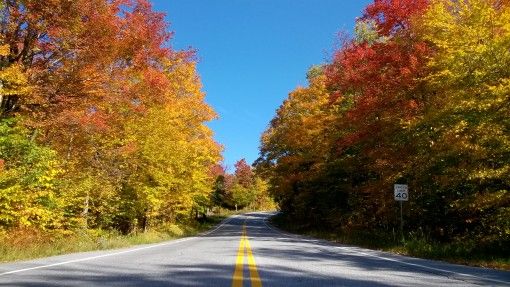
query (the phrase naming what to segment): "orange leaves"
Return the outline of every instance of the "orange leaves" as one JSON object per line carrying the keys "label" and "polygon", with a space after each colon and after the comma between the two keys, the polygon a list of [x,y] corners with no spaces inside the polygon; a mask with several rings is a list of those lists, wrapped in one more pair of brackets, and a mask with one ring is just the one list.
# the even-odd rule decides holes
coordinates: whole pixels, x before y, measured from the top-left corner
{"label": "orange leaves", "polygon": [[[142,112],[147,105],[163,103],[162,97],[167,89],[168,81],[162,70],[161,65],[173,53],[166,44],[172,34],[166,30],[163,14],[152,11],[150,3],[144,0],[114,1],[95,0],[91,1],[48,1],[12,1],[6,9],[10,10],[9,19],[11,30],[6,33],[5,41],[18,48],[12,49],[14,57],[21,57],[29,77],[37,87],[37,92],[22,101],[15,97],[27,114],[36,117],[35,121],[60,134],[69,133],[75,129],[70,123],[106,130],[120,132],[119,128],[126,119],[126,109]],[[17,33],[15,27],[22,27]],[[90,109],[95,109],[94,113],[89,113]],[[133,100],[137,101],[136,105],[131,104]]]}
{"label": "orange leaves", "polygon": [[253,173],[251,167],[247,164],[245,159],[242,159],[237,161],[234,165],[235,169],[235,175],[237,182],[238,183],[242,186],[246,188],[250,187],[253,183],[254,178],[253,177]]}
{"label": "orange leaves", "polygon": [[135,155],[138,150],[139,152],[139,148],[138,145],[134,142],[128,142],[119,148],[119,153],[123,156],[127,157]]}
{"label": "orange leaves", "polygon": [[[259,167],[271,180],[271,189],[288,216],[305,224],[322,223],[328,227],[365,227],[390,231],[396,224],[391,193],[393,183],[408,183],[412,193],[408,211],[404,210],[404,216],[409,216],[409,229],[431,237],[455,240],[471,238],[476,242],[483,240],[497,250],[509,241],[508,210],[510,184],[509,91],[510,76],[509,31],[510,7],[507,1],[468,0],[464,1],[432,0],[375,0],[366,10],[363,19],[358,22],[354,39],[336,51],[331,62],[325,66],[324,89],[315,89],[313,81],[308,88],[299,88],[292,92],[279,109],[268,130],[263,134]],[[329,98],[326,105],[321,105],[325,93]],[[441,230],[441,235],[433,234],[437,229]]]}
{"label": "orange leaves", "polygon": [[109,115],[95,108],[90,108],[83,116],[81,116],[78,120],[81,126],[92,133],[107,132],[110,128],[108,123],[109,121]]}
{"label": "orange leaves", "polygon": [[6,24],[0,39],[0,79],[3,83],[0,99],[1,116],[6,111],[21,118],[19,126],[29,126],[25,140],[48,147],[65,169],[65,175],[55,174],[63,191],[57,195],[65,199],[59,208],[65,208],[70,221],[98,228],[119,228],[126,232],[140,223],[144,229],[154,222],[175,221],[177,216],[187,216],[191,208],[206,204],[211,182],[209,167],[221,159],[221,147],[212,139],[212,131],[204,124],[217,115],[205,102],[192,51],[173,51],[168,42],[172,35],[167,29],[163,14],[153,11],[148,0],[84,0],[68,1],[52,0],[36,1],[15,0],[6,2],[3,13]]}

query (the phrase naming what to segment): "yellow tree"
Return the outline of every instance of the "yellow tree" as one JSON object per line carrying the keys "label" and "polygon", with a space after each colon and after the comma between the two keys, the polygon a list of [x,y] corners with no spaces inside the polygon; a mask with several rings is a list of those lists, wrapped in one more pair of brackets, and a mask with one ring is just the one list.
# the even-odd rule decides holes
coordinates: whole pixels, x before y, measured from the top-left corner
{"label": "yellow tree", "polygon": [[64,206],[62,191],[58,190],[58,177],[62,171],[55,152],[49,148],[41,146],[30,140],[29,131],[16,123],[13,119],[6,120],[0,120],[0,156],[1,160],[0,173],[0,228],[4,227],[11,228],[19,227],[60,228],[64,226]]}
{"label": "yellow tree", "polygon": [[[310,202],[327,201],[316,193],[318,183],[310,183],[325,174],[325,163],[330,153],[331,141],[336,117],[337,107],[330,104],[330,95],[326,89],[325,78],[322,71],[322,67],[313,67],[308,74],[309,87],[299,87],[292,92],[277,111],[276,115],[272,120],[270,126],[264,133],[261,140],[261,156],[256,163],[258,173],[270,179],[271,192],[283,210],[303,218],[320,215],[317,205],[309,206]],[[311,188],[307,185],[316,186]]]}
{"label": "yellow tree", "polygon": [[211,130],[204,124],[217,116],[205,102],[199,79],[196,73],[195,63],[181,55],[170,59],[165,64],[165,73],[168,80],[167,88],[162,96],[161,103],[147,108],[143,117],[131,121],[128,125],[128,131],[133,145],[137,149],[133,152],[137,159],[133,164],[135,172],[131,175],[130,184],[135,190],[136,196],[141,202],[141,211],[144,228],[152,224],[154,220],[165,221],[173,221],[178,216],[188,215],[205,198],[209,198],[213,179],[209,172],[210,166],[220,161],[220,146],[213,140]]}
{"label": "yellow tree", "polygon": [[[148,0],[124,0],[120,1],[90,0],[63,1],[57,0],[14,0],[1,2],[0,74],[1,116],[19,116],[18,124],[27,127],[30,141],[52,149],[65,170],[59,174],[63,200],[70,227],[116,228],[127,232],[142,220],[148,221],[156,216],[172,218],[172,214],[187,212],[200,195],[206,199],[210,188],[208,173],[209,165],[216,162],[221,148],[213,141],[211,132],[203,123],[215,117],[212,109],[205,104],[190,51],[176,52],[168,44],[172,34],[168,31],[163,14],[153,11]],[[11,162],[3,159],[6,171],[11,168]]]}
{"label": "yellow tree", "polygon": [[453,222],[452,232],[463,232],[468,229],[490,237],[508,240],[510,236],[510,226],[507,220],[510,216],[510,101],[510,8],[508,1],[486,0],[457,1],[435,0],[422,18],[417,21],[416,30],[433,48],[434,54],[428,63],[429,75],[423,79],[431,92],[427,102],[427,111],[416,127],[419,130],[428,130],[427,137],[422,139],[430,146],[430,157],[423,160],[422,176],[433,171],[438,196],[452,208],[448,208],[452,218],[460,217],[462,221]]}

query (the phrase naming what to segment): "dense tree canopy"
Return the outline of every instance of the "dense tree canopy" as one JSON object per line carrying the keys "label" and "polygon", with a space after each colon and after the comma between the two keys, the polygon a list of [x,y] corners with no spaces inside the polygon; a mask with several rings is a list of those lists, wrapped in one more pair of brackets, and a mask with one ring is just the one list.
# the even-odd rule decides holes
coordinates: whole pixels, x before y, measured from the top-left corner
{"label": "dense tree canopy", "polygon": [[267,182],[253,172],[252,167],[248,165],[245,159],[240,159],[234,165],[235,169],[233,174],[226,173],[226,168],[219,166],[214,167],[216,180],[212,197],[212,201],[218,206],[237,210],[245,208],[253,210],[274,210],[276,206],[268,191],[268,187]]}
{"label": "dense tree canopy", "polygon": [[509,246],[510,236],[510,173],[510,110],[510,77],[508,68],[510,57],[510,7],[508,1],[486,0],[452,1],[442,0],[404,0],[377,0],[368,6],[356,25],[356,35],[335,52],[331,62],[309,71],[309,86],[295,89],[281,106],[262,137],[261,156],[256,163],[257,171],[269,179],[270,187],[282,210],[305,225],[318,225],[346,230],[361,229],[391,230],[398,226],[396,203],[393,199],[393,183],[409,184],[411,200],[405,205],[406,228],[438,240],[476,240],[488,246]]}
{"label": "dense tree canopy", "polygon": [[200,81],[196,71],[193,51],[175,51],[169,44],[172,35],[164,21],[164,15],[153,11],[148,0],[84,0],[70,1],[48,0],[44,1],[20,0],[16,1],[1,1],[0,38],[0,157],[2,164],[0,176],[0,227],[8,228],[29,226],[70,229],[79,227],[100,228],[113,228],[126,232],[159,224],[189,218],[193,209],[208,205],[213,179],[209,172],[211,166],[220,161],[221,148],[212,138],[212,133],[205,124],[216,117],[214,111],[205,103]]}

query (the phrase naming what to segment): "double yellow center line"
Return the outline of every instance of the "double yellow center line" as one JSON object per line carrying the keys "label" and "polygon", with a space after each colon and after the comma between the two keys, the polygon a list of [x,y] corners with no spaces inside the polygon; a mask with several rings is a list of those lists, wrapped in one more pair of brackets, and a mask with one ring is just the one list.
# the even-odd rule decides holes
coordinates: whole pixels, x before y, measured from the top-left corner
{"label": "double yellow center line", "polygon": [[254,287],[262,287],[262,285],[256,266],[255,260],[253,256],[252,250],[247,236],[246,228],[246,224],[243,224],[242,234],[237,254],[235,270],[233,275],[232,282],[232,287],[243,287],[243,270],[245,258],[245,252],[247,255],[248,263],[248,267],[250,276],[251,286]]}

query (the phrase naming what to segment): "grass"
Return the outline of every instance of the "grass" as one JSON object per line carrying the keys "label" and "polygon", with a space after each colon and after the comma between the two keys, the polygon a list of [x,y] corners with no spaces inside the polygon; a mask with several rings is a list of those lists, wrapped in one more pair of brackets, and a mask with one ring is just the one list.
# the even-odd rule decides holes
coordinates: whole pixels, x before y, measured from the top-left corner
{"label": "grass", "polygon": [[191,225],[182,225],[169,224],[150,231],[124,235],[114,231],[96,230],[54,231],[43,231],[32,229],[18,229],[7,232],[0,233],[0,262],[7,262],[45,257],[76,252],[111,249],[127,247],[135,245],[155,243],[198,234],[207,230],[218,224],[218,223],[227,216],[211,216],[199,223]]}
{"label": "grass", "polygon": [[438,260],[465,265],[498,269],[503,270],[510,270],[510,256],[508,256],[508,246],[505,251],[499,252],[497,246],[484,247],[481,243],[468,239],[445,243],[429,240],[421,236],[410,234],[406,235],[405,239],[401,240],[392,233],[386,233],[379,231],[369,231],[363,230],[347,232],[338,232],[322,230],[316,230],[309,228],[301,227],[286,221],[284,217],[276,215],[271,220],[272,224],[283,230],[290,232],[323,239],[337,243],[359,246],[365,248],[385,251],[414,257]]}

